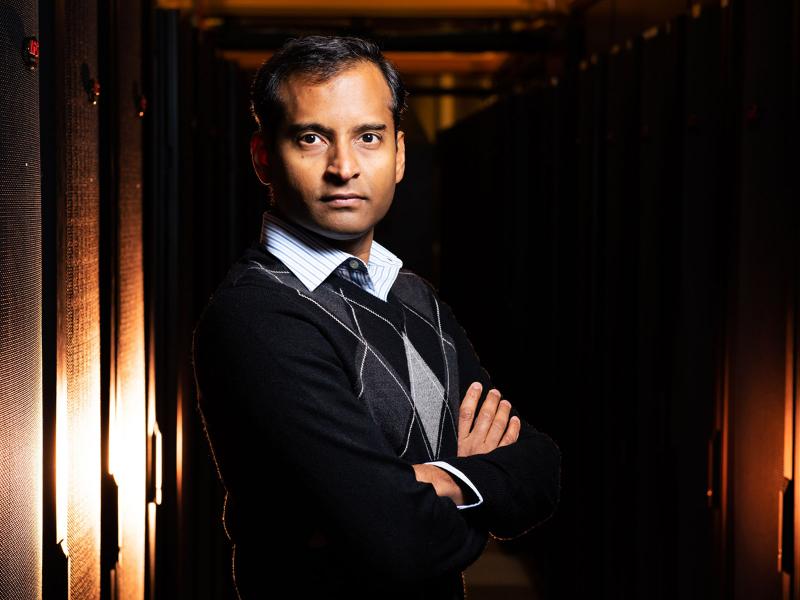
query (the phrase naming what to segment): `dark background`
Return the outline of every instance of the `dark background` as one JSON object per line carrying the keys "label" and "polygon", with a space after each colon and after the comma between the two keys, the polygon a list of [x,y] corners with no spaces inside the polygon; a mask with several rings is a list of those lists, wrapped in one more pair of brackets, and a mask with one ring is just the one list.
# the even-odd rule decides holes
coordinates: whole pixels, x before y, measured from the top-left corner
{"label": "dark background", "polygon": [[[563,453],[561,504],[553,518],[516,540],[495,540],[466,575],[469,598],[700,598],[800,598],[800,505],[792,486],[800,470],[797,376],[798,214],[797,144],[800,71],[800,3],[796,0],[703,2],[611,0],[533,3],[529,11],[456,10],[349,13],[343,9],[277,11],[269,5],[236,11],[222,2],[0,2],[3,56],[0,193],[0,345],[1,379],[0,598],[96,598],[231,598],[229,549],[220,517],[224,499],[198,417],[190,357],[193,323],[228,267],[258,233],[267,198],[250,165],[248,87],[256,66],[289,37],[307,33],[362,35],[374,39],[399,65],[412,94],[406,120],[408,166],[390,212],[375,237],[434,285],[459,318],[495,384],[532,424],[553,436]],[[57,419],[61,406],[96,437],[70,435],[72,478],[88,477],[70,499],[69,564],[59,537]],[[20,47],[33,34],[42,42],[41,64],[23,76]],[[115,439],[133,440],[123,450],[131,470],[111,474]],[[270,574],[265,562],[265,597],[280,597],[280,573]],[[20,177],[19,157],[39,167],[38,175]],[[280,552],[281,539],[264,541],[271,552]],[[269,465],[254,456],[254,477]],[[135,432],[125,439],[117,422]]]}

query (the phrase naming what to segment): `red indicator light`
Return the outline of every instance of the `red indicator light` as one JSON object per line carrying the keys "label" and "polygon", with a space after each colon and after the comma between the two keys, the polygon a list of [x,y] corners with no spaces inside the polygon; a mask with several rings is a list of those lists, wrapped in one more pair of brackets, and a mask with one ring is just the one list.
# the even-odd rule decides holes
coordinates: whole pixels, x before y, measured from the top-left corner
{"label": "red indicator light", "polygon": [[100,95],[101,87],[100,83],[96,80],[91,80],[90,98],[92,105],[96,105]]}
{"label": "red indicator light", "polygon": [[34,36],[25,38],[23,42],[23,58],[26,65],[30,70],[34,70],[37,68],[39,61],[39,57],[40,51],[38,39]]}

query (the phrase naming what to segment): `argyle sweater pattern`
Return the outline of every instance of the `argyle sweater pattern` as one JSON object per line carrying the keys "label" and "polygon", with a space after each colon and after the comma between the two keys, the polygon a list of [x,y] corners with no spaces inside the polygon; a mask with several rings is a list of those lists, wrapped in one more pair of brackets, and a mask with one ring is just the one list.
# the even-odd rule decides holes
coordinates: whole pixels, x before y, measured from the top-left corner
{"label": "argyle sweater pattern", "polygon": [[[220,478],[227,492],[223,521],[233,549],[233,579],[241,599],[270,598],[269,581],[291,579],[299,597],[320,593],[328,597],[451,600],[465,597],[462,571],[479,557],[491,534],[500,538],[517,537],[548,517],[554,509],[560,492],[560,451],[549,437],[533,428],[523,417],[519,441],[486,454],[457,458],[458,407],[471,381],[483,382],[481,404],[492,384],[465,333],[430,284],[410,271],[402,268],[385,302],[335,273],[310,292],[281,261],[255,242],[236,262],[207,304],[194,333],[193,359],[201,417]],[[442,460],[465,474],[484,498],[477,506],[459,510],[451,499],[437,496],[432,485],[416,481],[411,464]],[[470,490],[459,481],[467,499],[474,499]]]}

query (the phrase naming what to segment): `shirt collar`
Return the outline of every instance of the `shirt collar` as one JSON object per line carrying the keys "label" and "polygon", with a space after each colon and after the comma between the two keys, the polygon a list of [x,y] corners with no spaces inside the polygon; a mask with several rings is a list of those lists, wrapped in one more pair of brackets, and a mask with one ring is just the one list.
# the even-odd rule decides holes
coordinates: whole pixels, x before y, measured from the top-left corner
{"label": "shirt collar", "polygon": [[[260,242],[268,251],[282,261],[303,284],[309,291],[313,291],[345,261],[354,259],[365,265],[362,259],[331,246],[321,237],[266,210],[263,214]],[[403,263],[401,259],[373,239],[371,246],[369,262],[365,266],[373,280],[379,280],[381,289],[378,294],[384,301]]]}

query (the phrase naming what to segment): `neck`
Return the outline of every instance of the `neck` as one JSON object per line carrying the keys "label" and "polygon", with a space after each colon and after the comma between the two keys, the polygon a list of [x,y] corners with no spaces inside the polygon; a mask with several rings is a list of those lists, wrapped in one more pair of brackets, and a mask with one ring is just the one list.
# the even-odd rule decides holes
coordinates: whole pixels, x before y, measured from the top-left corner
{"label": "neck", "polygon": [[374,228],[372,228],[360,236],[355,238],[345,239],[337,239],[329,237],[311,229],[275,206],[271,209],[276,215],[293,224],[300,227],[313,236],[318,238],[323,243],[359,258],[366,264],[368,264],[374,233]]}
{"label": "neck", "polygon": [[369,261],[370,251],[373,238],[373,230],[371,229],[361,237],[352,239],[344,239],[342,240],[329,238],[325,238],[327,243],[336,248],[361,259],[366,265]]}

